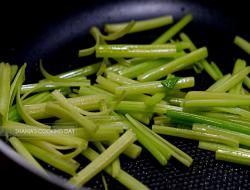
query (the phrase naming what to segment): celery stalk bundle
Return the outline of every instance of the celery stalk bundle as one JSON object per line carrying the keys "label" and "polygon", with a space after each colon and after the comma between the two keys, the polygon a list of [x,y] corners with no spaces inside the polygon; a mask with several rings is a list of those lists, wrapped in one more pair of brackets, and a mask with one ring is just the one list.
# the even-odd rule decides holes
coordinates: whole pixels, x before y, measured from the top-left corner
{"label": "celery stalk bundle", "polygon": [[[97,62],[78,69],[55,75],[50,74],[40,61],[40,69],[44,79],[32,84],[24,84],[26,63],[21,68],[7,63],[0,63],[0,122],[9,143],[24,159],[47,176],[47,169],[42,166],[41,162],[46,163],[68,175],[68,183],[77,187],[88,186],[88,181],[100,172],[104,171],[129,189],[145,190],[149,188],[127,172],[123,170],[120,158],[121,153],[132,159],[137,159],[143,149],[148,151],[163,167],[174,158],[187,167],[192,166],[193,160],[189,155],[169,142],[160,135],[166,135],[198,140],[200,148],[216,152],[216,159],[249,165],[250,151],[246,147],[250,147],[250,98],[249,94],[250,84],[249,74],[250,68],[244,60],[238,58],[231,73],[223,74],[219,67],[208,59],[208,50],[205,46],[197,48],[188,35],[182,32],[178,38],[177,34],[193,19],[191,15],[187,15],[173,25],[174,17],[168,15],[145,20],[111,24],[105,24],[104,31],[108,34],[102,34],[100,29],[94,26],[89,30],[96,42],[93,46],[86,49],[79,50],[78,55],[82,57],[93,54],[98,58]],[[150,44],[122,44],[108,43],[129,34],[165,26],[173,23],[167,30]],[[195,76],[182,76],[177,72],[192,69],[198,74],[204,70],[215,82],[205,91],[194,91],[189,89],[195,86]],[[249,42],[237,35],[233,42],[249,54],[250,51]],[[91,162],[83,164],[76,158],[85,157]],[[53,123],[45,124],[41,119],[54,119]],[[103,174],[104,187],[109,186]]]}

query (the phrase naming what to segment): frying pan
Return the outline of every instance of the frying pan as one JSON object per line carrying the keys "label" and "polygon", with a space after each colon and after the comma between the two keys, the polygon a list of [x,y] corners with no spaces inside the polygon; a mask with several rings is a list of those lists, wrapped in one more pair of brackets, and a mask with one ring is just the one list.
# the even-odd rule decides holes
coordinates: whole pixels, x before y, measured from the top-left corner
{"label": "frying pan", "polygon": [[[93,25],[101,26],[105,23],[124,21],[135,19],[143,19],[168,14],[173,15],[176,21],[189,12],[193,15],[194,21],[184,30],[198,46],[207,46],[209,51],[209,58],[217,63],[222,69],[224,74],[231,71],[234,61],[238,58],[243,58],[249,62],[249,56],[233,45],[233,38],[237,34],[250,39],[249,19],[247,1],[240,0],[231,2],[225,1],[171,0],[92,0],[90,1],[55,1],[51,2],[39,1],[27,2],[11,1],[1,2],[0,21],[1,25],[0,36],[0,61],[8,62],[21,65],[25,62],[28,64],[26,82],[34,82],[41,78],[37,64],[40,58],[44,59],[45,68],[52,73],[59,73],[71,69],[80,67],[91,62],[91,57],[81,59],[77,58],[77,50],[91,46],[94,42],[88,32],[89,28]],[[193,157],[195,163],[189,168],[184,167],[172,158],[166,167],[160,166],[145,149],[138,160],[130,160],[121,156],[122,168],[153,189],[250,189],[249,167],[214,160],[214,153],[197,149],[197,142],[183,139],[165,137],[172,143]],[[72,189],[66,185],[63,174],[52,169],[58,175],[44,176],[28,165],[5,143],[3,138],[0,142],[0,178],[2,187],[14,187],[30,189],[35,187],[53,189]],[[121,42],[142,43],[150,43],[167,28],[161,28],[153,31],[145,32],[139,35],[131,35],[121,40]],[[196,77],[197,89],[203,90],[212,82],[206,74]],[[85,186],[95,189],[103,189],[99,174]],[[119,183],[107,176],[110,189],[125,189]]]}

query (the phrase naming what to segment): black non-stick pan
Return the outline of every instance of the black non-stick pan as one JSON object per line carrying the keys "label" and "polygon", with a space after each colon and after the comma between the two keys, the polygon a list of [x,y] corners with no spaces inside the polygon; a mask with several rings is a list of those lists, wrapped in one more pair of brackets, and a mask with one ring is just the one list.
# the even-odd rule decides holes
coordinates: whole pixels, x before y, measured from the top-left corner
{"label": "black non-stick pan", "polygon": [[[198,46],[207,46],[209,51],[209,58],[217,63],[222,69],[224,74],[231,71],[234,61],[238,58],[246,59],[249,65],[249,56],[233,44],[233,38],[237,34],[250,40],[249,17],[249,9],[248,2],[243,0],[232,1],[164,0],[84,0],[80,1],[37,1],[29,2],[11,1],[1,2],[0,21],[0,61],[8,62],[21,65],[25,62],[28,64],[26,82],[36,81],[41,78],[37,64],[41,57],[44,61],[44,65],[50,73],[59,73],[71,69],[80,67],[91,62],[91,58],[81,59],[77,57],[78,49],[91,46],[94,42],[88,32],[89,28],[93,25],[101,26],[105,23],[124,21],[135,19],[143,19],[168,14],[173,15],[176,21],[189,12],[193,15],[193,22],[188,26],[184,30]],[[172,143],[193,157],[194,161],[191,168],[187,168],[171,158],[167,166],[162,166],[144,149],[138,160],[131,160],[121,156],[122,168],[153,189],[250,189],[250,167],[214,160],[214,153],[197,149],[197,142],[175,138],[166,138]],[[52,169],[58,176],[45,177],[40,175],[12,151],[3,138],[0,142],[0,189],[15,187],[30,189],[42,188],[51,189],[70,189],[64,183],[63,174]],[[145,32],[139,35],[131,35],[125,38],[120,42],[141,43],[150,43],[167,28],[160,28],[153,31]],[[204,73],[196,79],[197,88],[203,90],[213,81]],[[99,174],[85,186],[95,189],[104,189]],[[119,183],[107,176],[107,179],[110,189],[125,189]]]}

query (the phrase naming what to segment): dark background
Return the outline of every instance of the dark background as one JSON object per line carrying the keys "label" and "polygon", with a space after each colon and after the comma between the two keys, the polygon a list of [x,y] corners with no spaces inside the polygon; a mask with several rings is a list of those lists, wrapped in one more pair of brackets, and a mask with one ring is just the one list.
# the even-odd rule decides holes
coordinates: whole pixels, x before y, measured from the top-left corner
{"label": "dark background", "polygon": [[[102,26],[105,22],[120,21],[147,18],[167,14],[172,14],[176,21],[189,12],[193,14],[194,20],[185,30],[199,47],[206,45],[209,49],[209,58],[219,64],[223,70],[224,74],[231,71],[233,63],[238,57],[250,60],[248,56],[232,44],[234,36],[238,34],[250,40],[249,19],[249,8],[247,1],[240,0],[236,1],[229,1],[169,0],[123,0],[59,1],[55,1],[12,1],[0,2],[0,60],[14,64],[28,63],[27,74],[27,82],[35,81],[41,77],[37,67],[38,59],[43,58],[46,69],[52,73],[58,73],[72,68],[76,68],[91,62],[91,58],[85,59],[77,59],[77,49],[91,46],[94,40],[87,34],[90,26],[95,25]],[[215,161],[213,153],[196,149],[197,143],[180,139],[170,138],[171,142],[194,157],[194,165],[189,169],[181,167],[179,163],[171,159],[167,167],[160,167],[145,150],[138,161],[134,162],[124,159],[124,168],[153,189],[250,189],[249,167]],[[15,187],[29,189],[36,187],[50,189],[56,189],[55,187],[29,172],[0,153],[0,181],[2,187]],[[128,37],[124,39],[139,43],[149,43],[166,29],[162,28],[151,32],[146,32],[141,36]],[[199,80],[198,88],[203,89],[211,82],[205,74]],[[98,177],[88,184],[97,189],[101,187]],[[115,182],[111,181],[116,189],[121,188]]]}

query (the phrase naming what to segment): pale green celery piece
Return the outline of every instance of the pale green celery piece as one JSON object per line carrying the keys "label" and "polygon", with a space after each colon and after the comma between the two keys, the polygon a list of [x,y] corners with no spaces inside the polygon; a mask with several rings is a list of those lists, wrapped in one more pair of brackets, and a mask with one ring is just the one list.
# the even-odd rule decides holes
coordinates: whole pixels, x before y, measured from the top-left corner
{"label": "pale green celery piece", "polygon": [[196,62],[205,58],[208,56],[207,48],[205,47],[198,49],[181,57],[177,58],[172,61],[154,69],[148,71],[138,76],[137,79],[140,81],[152,81],[157,80],[174,72],[178,71],[195,63]]}
{"label": "pale green celery piece", "polygon": [[227,108],[219,107],[215,107],[210,110],[212,111],[222,112],[235,114],[241,116],[241,117],[250,121],[250,112],[244,109],[240,108]]}
{"label": "pale green celery piece", "polygon": [[[108,35],[104,35],[99,31],[99,33],[100,37],[104,40],[110,41],[115,40],[124,36],[129,33],[134,26],[135,24],[135,20],[134,22],[133,20],[129,22],[122,27],[120,29],[113,33]],[[95,27],[97,31],[98,30],[100,30],[99,29]]]}
{"label": "pale green celery piece", "polygon": [[[143,93],[152,94],[160,92],[164,92],[172,89],[170,89],[165,88],[162,84],[162,81],[153,81],[149,82],[143,82],[125,85],[115,87],[115,92],[116,94],[120,94],[124,91],[126,95],[135,94],[139,94]],[[174,87],[174,89],[179,89],[193,87],[194,85],[194,77],[184,77],[179,79]]]}
{"label": "pale green celery piece", "polygon": [[92,35],[95,40],[95,45],[94,45],[91,47],[84,49],[79,50],[78,53],[78,57],[82,57],[90,55],[94,53],[95,51],[96,46],[100,44],[101,42],[100,36],[98,31],[95,30],[95,28],[91,28],[90,30],[90,34]]}
{"label": "pale green celery piece", "polygon": [[250,88],[250,77],[246,76],[244,80],[243,79],[243,83],[248,87],[249,90]]}
{"label": "pale green celery piece", "polygon": [[2,63],[4,62],[0,63],[0,85],[1,89],[0,94],[0,123],[2,126],[2,123],[8,119],[8,115],[10,99],[10,91],[11,85],[10,87],[11,79],[11,66],[7,63]]}
{"label": "pale green celery piece", "polygon": [[198,123],[216,126],[220,128],[226,129],[243,133],[248,134],[250,134],[250,128],[246,126],[220,119],[208,117],[196,114],[179,111],[171,110],[167,110],[166,113],[166,115],[174,120],[174,121],[179,122],[183,122],[192,124],[194,123]]}
{"label": "pale green celery piece", "polygon": [[53,82],[86,82],[86,78],[85,76],[81,76],[70,78],[60,78],[62,77],[52,75],[45,70],[42,64],[42,62],[40,62],[40,70],[42,74],[46,79],[44,79],[44,81],[47,80]]}
{"label": "pale green celery piece", "polygon": [[173,136],[191,139],[196,140],[210,141],[213,142],[225,144],[229,146],[235,147],[239,147],[239,143],[238,141],[227,136],[225,136],[218,134],[204,132],[200,132],[186,129],[176,128],[164,126],[153,125],[152,128],[153,131],[160,134]]}
{"label": "pale green celery piece", "polygon": [[151,45],[137,45],[117,44],[113,44],[111,45],[98,45],[96,48],[96,57],[102,57],[121,58],[119,57],[126,58],[140,57],[147,58],[173,58],[178,57],[182,55],[181,53],[177,51],[177,46],[173,44],[169,44]]}
{"label": "pale green celery piece", "polygon": [[250,136],[246,134],[229,130],[228,129],[224,129],[213,126],[208,125],[196,124],[194,125],[193,126],[193,130],[198,131],[207,131],[209,133],[221,134],[229,137],[233,139],[234,139],[238,140],[240,144],[248,146],[250,146]]}
{"label": "pale green celery piece", "polygon": [[69,102],[68,101],[61,93],[57,91],[53,91],[52,94],[57,101],[59,105],[48,104],[47,106],[48,110],[53,109],[49,112],[52,113],[54,112],[56,114],[62,114],[61,117],[62,118],[69,118],[69,117],[76,121],[78,124],[89,132],[91,137],[91,135],[92,133],[97,130],[97,126],[90,120],[85,117],[86,116],[81,115],[79,111],[76,106],[75,106]]}
{"label": "pale green celery piece", "polygon": [[[23,104],[25,105],[30,104],[41,103],[45,102],[50,101],[53,99],[50,93],[51,92],[41,92],[43,93],[38,93],[31,96],[23,100]],[[14,121],[20,121],[22,119],[20,115],[19,116],[18,112],[16,108],[16,105],[14,105],[11,107],[10,108],[8,116],[8,119]]]}
{"label": "pale green celery piece", "polygon": [[104,188],[104,190],[108,190],[108,184],[104,175],[102,173],[101,177],[102,175],[102,180]]}
{"label": "pale green celery piece", "polygon": [[121,85],[129,84],[138,83],[138,81],[134,80],[131,79],[126,77],[127,76],[123,76],[119,74],[117,74],[109,71],[107,72],[106,73],[106,77],[111,80]]}
{"label": "pale green celery piece", "polygon": [[91,64],[80,68],[65,72],[66,73],[62,73],[55,76],[57,76],[61,78],[71,78],[85,76],[89,76],[96,73],[99,69],[101,63],[99,62],[97,63]]}
{"label": "pale green celery piece", "polygon": [[236,44],[238,46],[247,53],[250,54],[250,43],[245,39],[239,36],[235,36],[234,40],[234,44]]}
{"label": "pale green celery piece", "polygon": [[164,33],[151,43],[154,44],[161,44],[165,43],[169,40],[185,27],[188,23],[192,21],[192,15],[187,15],[185,16],[173,26],[170,28]]}
{"label": "pale green celery piece", "polygon": [[[191,157],[164,139],[148,128],[146,126],[142,125],[133,125],[135,126],[142,131],[143,131],[144,134],[147,134],[148,137],[152,137],[149,139],[154,140],[158,143],[157,147],[163,147],[163,151],[167,151],[169,153],[178,160],[185,165],[189,167],[192,163],[192,161],[193,161]],[[133,120],[133,118],[128,115],[125,116],[128,118],[130,118],[130,122],[131,121],[135,124],[141,124],[135,121],[137,120]],[[147,140],[148,142],[148,139],[144,139]]]}
{"label": "pale green celery piece", "polygon": [[94,85],[90,86],[87,86],[89,87],[83,86],[81,86],[79,91],[79,95],[83,96],[88,95],[99,95],[97,94],[105,96],[109,99],[114,98],[114,95],[113,94],[109,92]]}
{"label": "pale green celery piece", "polygon": [[[210,65],[207,60],[203,59],[205,60],[200,61],[202,62],[197,62],[195,66],[196,66],[200,69],[203,69],[203,67],[206,71],[211,77],[212,78],[216,81],[220,78],[224,76],[221,75],[221,73],[219,69],[216,65],[212,64]],[[181,33],[180,36],[180,37],[183,41],[191,43],[190,44],[190,48],[189,46],[190,51],[193,51],[197,49],[197,48],[191,40],[185,33]]]}
{"label": "pale green celery piece", "polygon": [[159,92],[160,93],[157,93],[153,95],[152,96],[149,100],[145,101],[145,104],[150,107],[154,106],[155,104],[160,103],[165,96],[167,94],[163,93]]}
{"label": "pale green celery piece", "polygon": [[250,153],[248,152],[241,151],[237,150],[233,150],[224,148],[222,149],[218,149],[216,152],[215,156],[216,160],[220,160],[227,161],[239,164],[248,165],[249,167],[250,163]]}
{"label": "pale green celery piece", "polygon": [[[128,174],[128,173],[121,169],[119,173],[115,178],[117,180],[122,184],[129,189],[138,190],[149,190],[149,188],[142,184],[142,183],[132,176]],[[99,156],[99,154],[95,151],[89,147],[81,153],[87,158],[92,161],[98,158]],[[112,176],[112,169],[111,165],[110,165],[105,168],[104,169],[105,172]]]}
{"label": "pale green celery piece", "polygon": [[[32,117],[25,109],[22,101],[20,97],[20,93],[22,82],[21,79],[22,80],[23,80],[21,76],[19,80],[21,81],[21,82],[17,82],[18,86],[17,85],[18,90],[17,88],[16,102],[17,110],[20,115],[25,122],[26,123],[30,125],[35,126],[39,128],[43,128],[48,129],[51,127],[47,125],[37,121],[34,119]],[[24,72],[23,75],[24,77]]]}
{"label": "pale green celery piece", "polygon": [[47,173],[43,167],[38,163],[30,153],[25,147],[19,139],[15,137],[11,137],[10,139],[9,137],[9,141],[11,144],[20,155],[27,161],[42,172],[43,173],[47,174]]}
{"label": "pale green celery piece", "polygon": [[216,88],[221,86],[225,84],[224,83],[232,77],[232,75],[231,74],[227,74],[225,75],[221,78],[219,79],[206,90],[206,91],[213,92],[214,88],[215,90]]}
{"label": "pale green celery piece", "polygon": [[78,187],[80,187],[90,180],[90,179],[102,170],[104,169],[111,163],[130,145],[136,140],[136,138],[133,132],[129,131],[127,131],[118,139],[95,159],[89,164],[70,179],[69,182],[74,185]]}
{"label": "pale green celery piece", "polygon": [[[240,71],[246,67],[246,61],[239,59],[237,59],[234,65],[233,72],[233,74],[235,74]],[[237,94],[241,94],[242,85],[243,81],[240,81],[240,82],[229,90],[229,93]]]}
{"label": "pale green celery piece", "polygon": [[[135,21],[135,23],[129,32],[130,33],[139,32],[148,30],[160,27],[174,23],[173,22],[173,17],[170,15],[165,15],[159,17],[148,19]],[[126,26],[128,25],[128,22],[122,22],[124,23],[119,23],[105,24],[104,27],[105,32],[110,33],[118,32]]]}
{"label": "pale green celery piece", "polygon": [[215,62],[212,61],[211,64],[211,66],[216,73],[217,73],[218,78],[217,81],[220,77],[221,78],[224,76],[222,72]]}
{"label": "pale green celery piece", "polygon": [[249,95],[245,95],[231,94],[223,92],[218,92],[200,91],[190,91],[186,94],[185,99],[186,100],[201,100],[214,99],[235,100],[249,100],[250,102],[250,97]]}
{"label": "pale green celery piece", "polygon": [[120,85],[116,83],[117,82],[111,81],[111,80],[101,76],[99,76],[96,78],[96,82],[104,89],[112,93],[115,93],[115,89]]}
{"label": "pale green celery piece", "polygon": [[151,133],[147,133],[142,127],[143,125],[131,117],[130,115],[126,114],[126,117],[130,123],[128,123],[129,126],[133,131],[135,133],[138,140],[155,158],[162,166],[166,165],[168,160],[170,156],[164,145],[150,134]]}
{"label": "pale green celery piece", "polygon": [[120,63],[115,63],[117,64],[114,64],[110,66],[105,70],[113,72],[120,74],[122,70],[126,69],[127,67],[128,69],[128,66]]}
{"label": "pale green celery piece", "polygon": [[172,105],[177,106],[181,106],[183,104],[184,100],[183,98],[171,98],[171,100],[170,98],[168,102]]}
{"label": "pale green celery piece", "polygon": [[[107,97],[97,94],[99,95],[95,95],[83,96],[72,98],[68,98],[67,101],[75,106],[76,106],[82,109],[92,111],[99,110],[100,102],[104,100]],[[25,105],[25,111],[29,114],[35,119],[44,119],[49,118],[54,116],[52,114],[47,112],[46,109],[47,104],[49,104],[52,102],[44,102],[46,103],[41,103],[35,104]]]}
{"label": "pale green celery piece", "polygon": [[213,89],[212,92],[225,92],[229,90],[243,80],[250,72],[250,66],[248,66],[246,67],[240,71],[232,75],[231,78],[224,82],[224,84],[218,87]]}
{"label": "pale green celery piece", "polygon": [[[120,167],[120,163],[119,156],[117,159],[113,161],[112,166],[112,177],[115,178],[119,173],[121,168]],[[105,151],[106,150],[104,146],[103,146],[101,142],[93,142],[94,145],[101,153]]]}
{"label": "pale green celery piece", "polygon": [[11,65],[11,82],[13,80],[18,70],[18,66],[16,65]]}
{"label": "pale green celery piece", "polygon": [[81,164],[76,163],[72,163],[70,159],[67,159],[62,157],[46,151],[40,148],[29,143],[23,143],[24,145],[33,156],[54,167],[71,175],[75,175],[76,171],[80,165]]}
{"label": "pale green celery piece", "polygon": [[126,77],[131,78],[135,78],[139,76],[141,74],[154,68],[158,66],[162,66],[172,60],[168,58],[162,58],[160,59],[156,59],[148,61],[144,61],[144,62],[138,64],[132,65],[131,66],[126,68],[121,71],[120,72],[119,74]]}
{"label": "pale green celery piece", "polygon": [[250,104],[250,100],[244,99],[199,99],[201,100],[197,99],[199,100],[184,100],[182,104],[182,107],[185,108],[205,107],[232,107],[245,106],[249,106]]}
{"label": "pale green celery piece", "polygon": [[153,118],[154,122],[154,125],[167,125],[171,126],[171,122],[173,122],[169,119],[171,118],[168,118],[164,115],[159,115],[161,116],[156,116]]}
{"label": "pale green celery piece", "polygon": [[44,81],[37,83],[32,84],[28,84],[22,85],[21,90],[21,94],[26,94],[25,96],[27,96],[27,94],[33,93],[38,92],[47,91],[56,89],[64,87],[75,87],[86,86],[90,86],[90,80],[86,79],[84,79],[80,82],[60,82]]}
{"label": "pale green celery piece", "polygon": [[181,107],[173,106],[165,104],[161,104],[161,103],[156,104],[152,110],[147,110],[147,107],[144,102],[128,101],[121,101],[117,107],[115,109],[118,111],[135,112],[139,111],[137,112],[152,113],[163,114],[167,111],[169,110],[182,111],[182,109]]}

